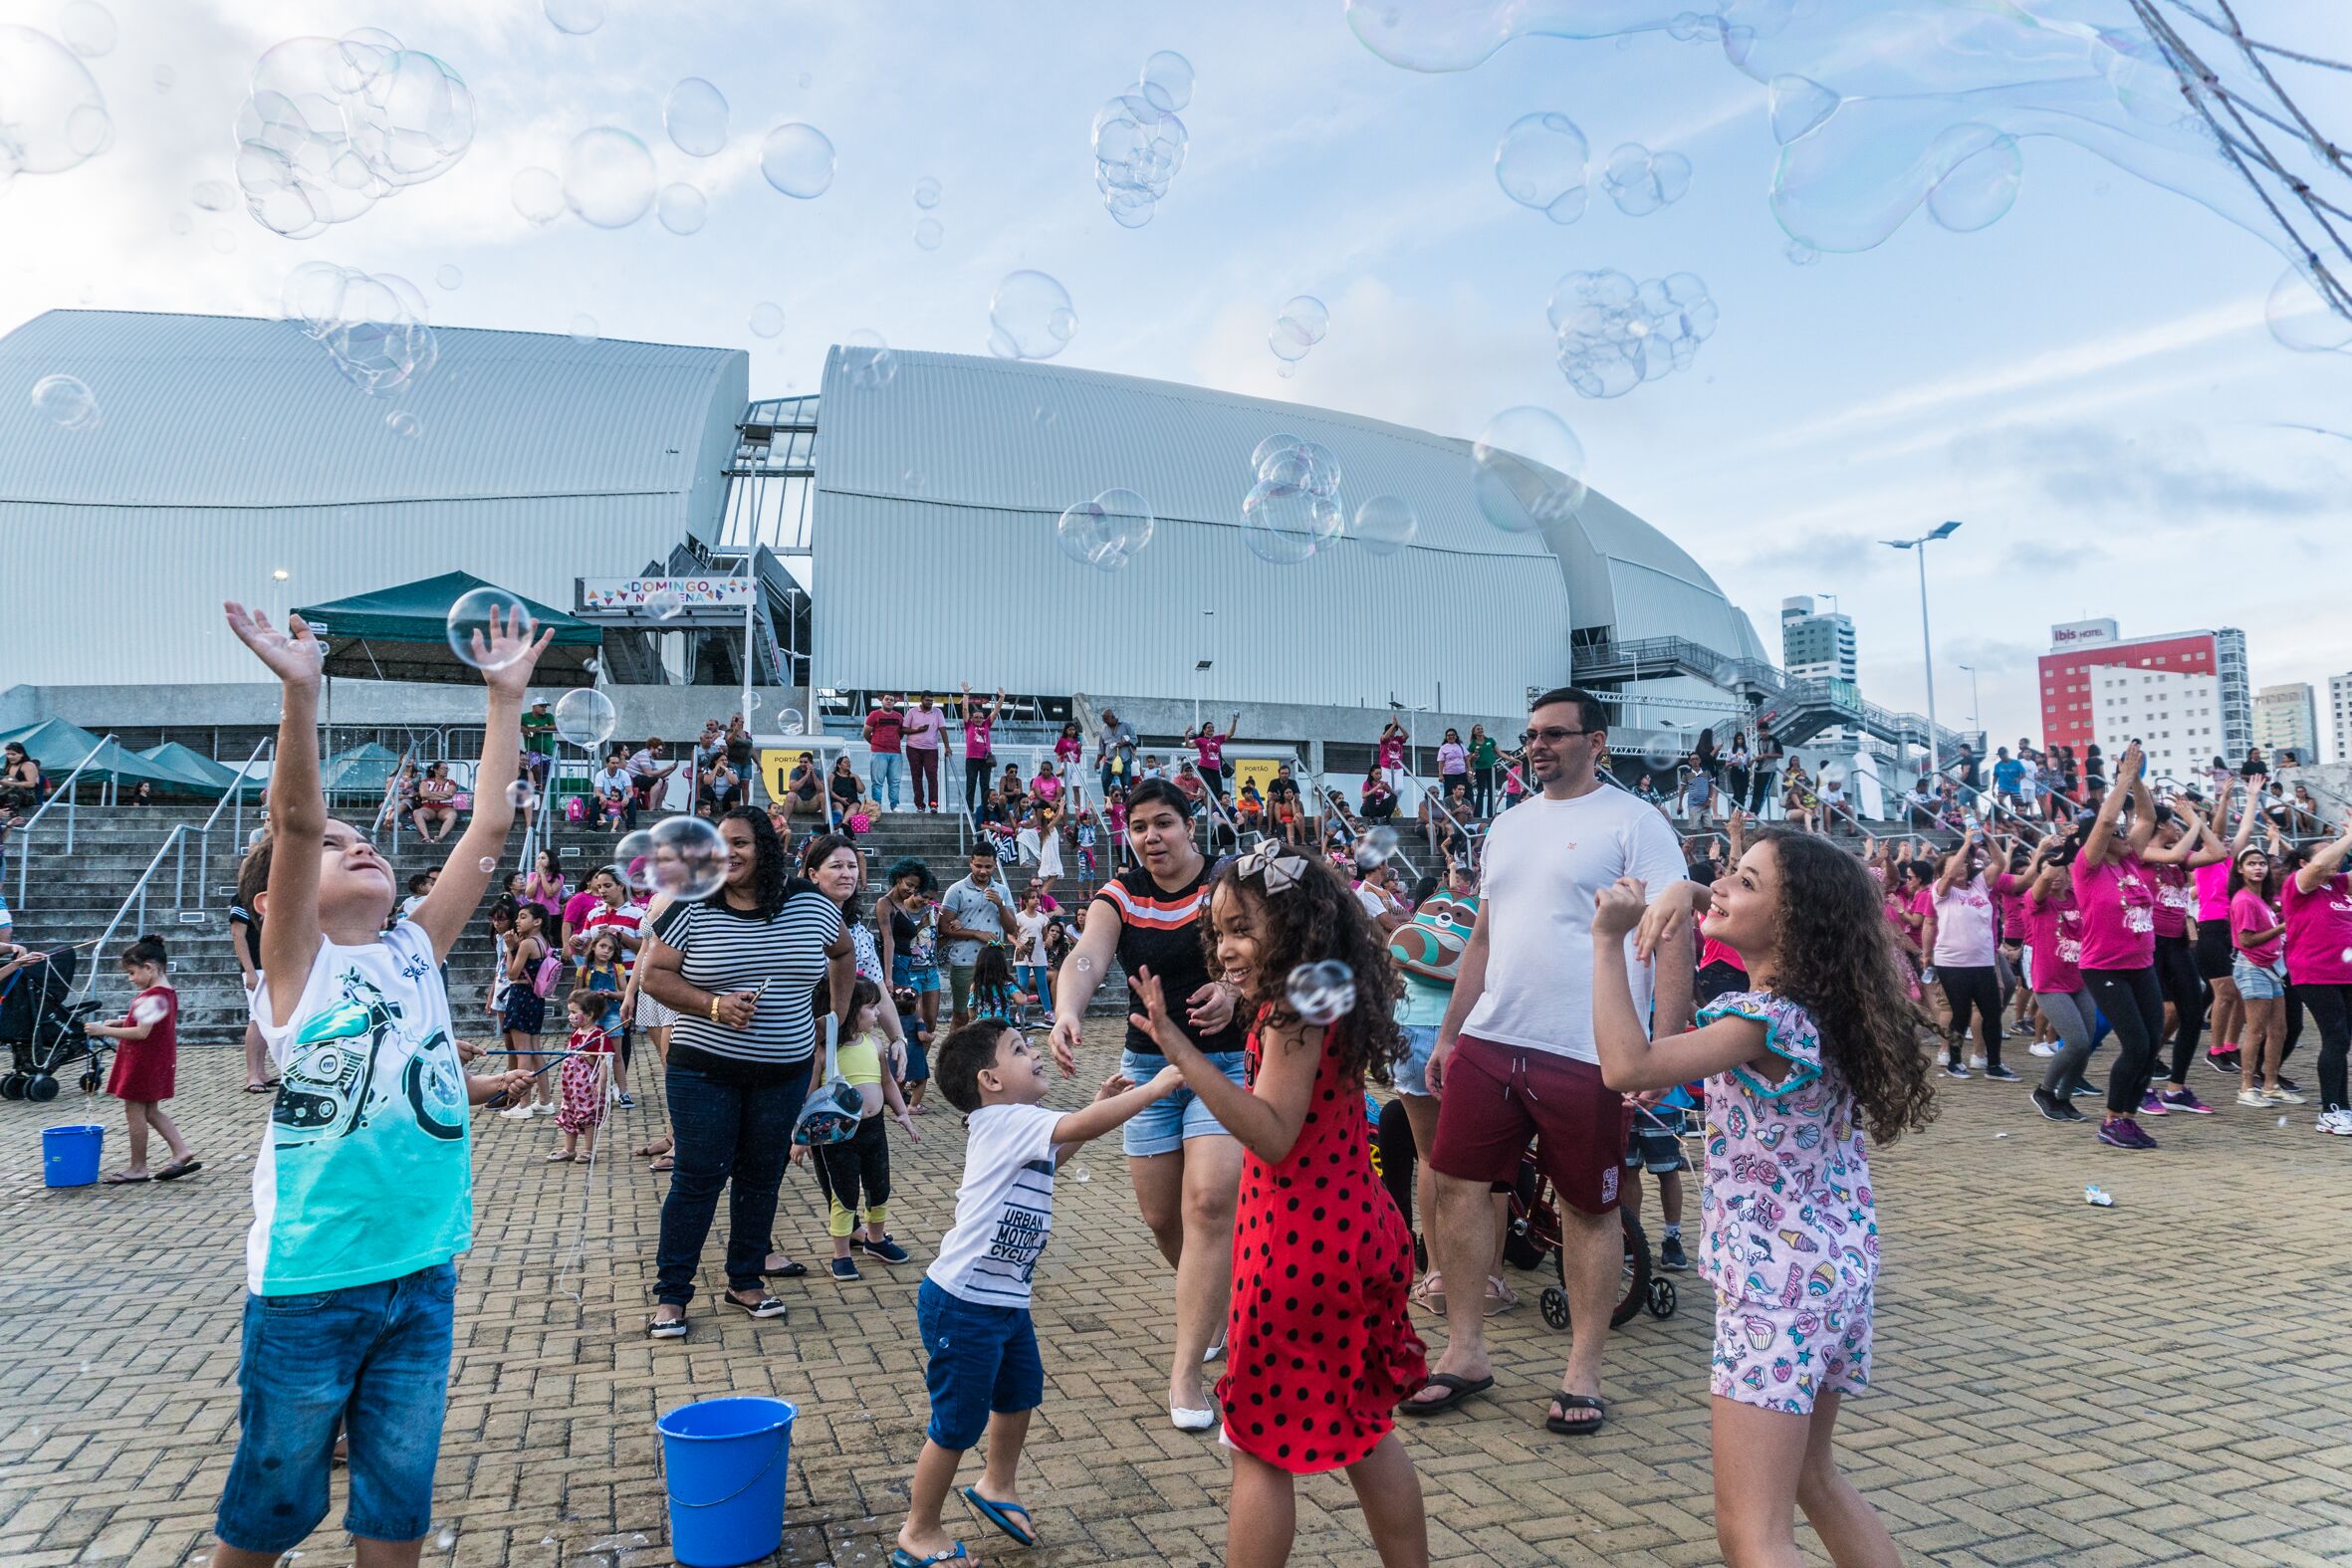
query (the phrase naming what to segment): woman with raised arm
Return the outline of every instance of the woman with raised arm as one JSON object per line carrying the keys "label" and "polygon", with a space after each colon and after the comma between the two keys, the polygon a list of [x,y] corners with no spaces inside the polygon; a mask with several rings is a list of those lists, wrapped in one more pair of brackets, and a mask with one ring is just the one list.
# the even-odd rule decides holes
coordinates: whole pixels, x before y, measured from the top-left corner
{"label": "woman with raised arm", "polygon": [[2155,967],[2173,1044],[2168,1078],[2153,1085],[2152,1102],[2141,1107],[2146,1114],[2211,1114],[2211,1109],[2192,1090],[2187,1079],[2206,1020],[2207,1002],[2188,928],[2198,902],[2193,876],[2207,866],[2226,865],[2231,852],[2211,834],[2191,802],[2174,801],[2158,807],[2159,827],[2152,847],[2144,857],[2158,894],[2154,912],[2156,944]]}
{"label": "woman with raised arm", "polygon": [[2091,820],[2069,869],[2073,891],[2081,912],[2083,935],[2080,968],[2088,995],[2118,1036],[2119,1054],[2108,1078],[2107,1113],[2097,1136],[2103,1144],[2134,1151],[2155,1149],[2157,1144],[2136,1119],[2148,1095],[2153,1064],[2163,1025],[2163,999],[2155,974],[2155,888],[2143,860],[2156,832],[2154,802],[2143,777],[2144,755],[2136,742],[2127,746],[2119,759],[2116,783]]}
{"label": "woman with raised arm", "polygon": [[2214,758],[2215,794],[2208,822],[2208,845],[2223,848],[2220,860],[2199,865],[2191,872],[2196,896],[2197,931],[2194,957],[2199,975],[2210,989],[2208,1062],[2218,1071],[2232,1075],[2238,1071],[2243,1006],[2233,975],[2236,949],[2232,939],[2230,875],[2234,860],[2250,844],[2256,817],[2250,795],[2227,844],[2221,842],[2236,781],[2222,758]]}
{"label": "woman with raised arm", "polygon": [[975,702],[969,681],[962,684],[959,708],[965,752],[965,786],[966,808],[977,824],[979,820],[979,809],[989,790],[994,759],[991,737],[993,726],[1003,711],[1006,693],[999,687],[993,701]]}
{"label": "woman with raised arm", "polygon": [[2347,816],[2338,837],[2320,846],[2292,846],[2285,851],[2286,877],[2281,900],[2285,932],[2284,955],[2287,978],[2315,1023],[2320,1036],[2319,1083],[2322,1104],[2318,1130],[2352,1138],[2352,1098],[2347,1091],[2347,1056],[2352,1047],[2352,881],[2345,873],[2346,857],[2352,854],[2352,814]]}

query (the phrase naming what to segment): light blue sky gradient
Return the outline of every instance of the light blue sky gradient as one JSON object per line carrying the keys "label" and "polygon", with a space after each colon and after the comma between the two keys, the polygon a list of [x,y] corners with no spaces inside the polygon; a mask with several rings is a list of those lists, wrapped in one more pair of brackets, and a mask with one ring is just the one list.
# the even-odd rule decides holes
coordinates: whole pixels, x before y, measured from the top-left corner
{"label": "light blue sky gradient", "polygon": [[[2278,423],[2352,429],[2352,354],[2291,354],[2265,333],[2261,303],[2284,264],[2265,242],[2063,141],[2029,139],[2016,207],[1987,231],[1957,236],[1915,217],[1878,249],[1795,268],[1764,200],[1775,154],[1762,90],[1706,44],[1523,40],[1461,75],[1418,75],[1384,64],[1355,41],[1336,2],[1173,5],[728,4],[687,11],[619,0],[593,35],[558,34],[536,5],[223,3],[115,5],[121,42],[91,64],[118,122],[115,147],[71,173],[19,179],[0,199],[0,329],[68,305],[270,314],[286,271],[311,258],[404,274],[425,289],[438,324],[563,332],[583,312],[607,336],[749,347],[755,394],[813,390],[825,343],[867,327],[897,345],[983,352],[990,291],[1014,267],[1048,270],[1069,287],[1081,327],[1059,361],[1336,407],[1464,436],[1513,403],[1547,404],[1579,432],[1594,484],[1692,550],[1775,647],[1783,594],[1832,592],[1857,620],[1867,693],[1898,708],[1922,703],[1918,610],[1909,559],[1873,544],[1957,517],[1969,525],[1931,560],[1941,717],[1965,723],[1975,664],[1987,727],[2002,738],[2038,729],[2031,668],[2052,621],[2114,614],[2127,636],[2226,623],[2246,629],[2256,684],[2352,670],[2341,614],[2349,447]],[[457,169],[312,241],[283,242],[242,215],[196,212],[190,186],[231,175],[231,125],[255,57],[280,38],[371,25],[450,62],[476,92],[482,128]],[[1593,267],[1703,276],[1722,318],[1691,369],[1607,402],[1577,398],[1558,373],[1543,305],[1559,273]],[[712,203],[701,234],[527,225],[509,203],[509,178],[597,122],[628,127]],[[1650,218],[1625,218],[1598,191],[1580,223],[1559,227],[1504,198],[1491,172],[1495,141],[1515,117],[1565,112],[1602,157],[1622,140],[1682,151],[1696,168],[1689,196]],[[1093,190],[1089,118],[1155,49],[1178,49],[1196,65],[1188,159],[1147,228],[1118,228]],[[834,185],[815,202],[784,198],[758,176],[758,140],[787,118],[820,125],[839,149]],[[716,82],[733,107],[733,139],[716,158],[688,158],[661,136],[662,99],[686,75]],[[1279,305],[1300,291],[1329,303],[1330,335],[1286,381],[1263,340]],[[2249,0],[2240,13],[2302,47],[2352,53],[2352,25],[2290,0]],[[1365,607],[1394,636],[1476,621],[1477,605]],[[924,174],[941,181],[942,248],[917,249],[910,186]],[[0,4],[0,19],[55,30],[56,5]],[[759,301],[784,308],[785,334],[758,339],[746,320]],[[2352,90],[2314,105],[2351,141]],[[444,263],[465,273],[455,292],[431,284]]]}

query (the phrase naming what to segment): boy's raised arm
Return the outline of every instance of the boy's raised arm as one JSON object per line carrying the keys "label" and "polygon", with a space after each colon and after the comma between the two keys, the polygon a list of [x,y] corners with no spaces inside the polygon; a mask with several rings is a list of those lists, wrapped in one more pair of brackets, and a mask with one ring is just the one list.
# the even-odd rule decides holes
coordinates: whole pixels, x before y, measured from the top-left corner
{"label": "boy's raised arm", "polygon": [[300,615],[291,615],[285,631],[272,627],[266,615],[232,601],[223,605],[230,629],[282,682],[282,711],[272,774],[267,794],[272,850],[266,892],[269,902],[260,955],[277,1025],[291,1020],[322,941],[317,909],[322,843],[328,815],[321,784],[317,718],[325,649]]}
{"label": "boy's raised arm", "polygon": [[446,959],[491,882],[516,813],[508,792],[519,773],[520,725],[523,700],[538,659],[554,635],[552,628],[534,638],[536,624],[517,606],[506,619],[493,609],[487,634],[474,632],[475,651],[481,659],[488,695],[482,754],[475,776],[473,812],[434,886],[413,917],[431,941],[436,959]]}

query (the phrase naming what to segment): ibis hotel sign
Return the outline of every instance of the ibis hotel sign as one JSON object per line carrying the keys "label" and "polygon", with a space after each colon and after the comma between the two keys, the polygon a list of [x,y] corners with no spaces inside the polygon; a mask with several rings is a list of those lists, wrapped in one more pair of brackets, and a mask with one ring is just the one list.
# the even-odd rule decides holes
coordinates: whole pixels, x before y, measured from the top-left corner
{"label": "ibis hotel sign", "polygon": [[2051,629],[2051,652],[2065,652],[2080,648],[2114,643],[2119,640],[2118,622],[2112,618],[2101,618],[2053,625]]}

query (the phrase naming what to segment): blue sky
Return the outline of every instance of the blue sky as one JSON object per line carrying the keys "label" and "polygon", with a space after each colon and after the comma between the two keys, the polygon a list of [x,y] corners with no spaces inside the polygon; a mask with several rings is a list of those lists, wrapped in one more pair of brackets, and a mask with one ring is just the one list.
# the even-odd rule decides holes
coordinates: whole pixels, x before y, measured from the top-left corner
{"label": "blue sky", "polygon": [[[17,179],[0,199],[0,330],[58,305],[271,314],[284,273],[312,258],[404,274],[425,289],[437,324],[560,331],[585,312],[604,335],[749,347],[755,394],[813,389],[824,344],[862,327],[898,345],[982,352],[990,292],[1009,269],[1039,267],[1068,286],[1081,326],[1059,361],[1295,399],[1468,436],[1501,407],[1544,403],[1580,434],[1594,484],[1692,550],[1773,645],[1782,595],[1832,592],[1858,622],[1866,692],[1899,708],[1922,701],[1916,590],[1908,559],[1873,544],[1958,517],[1968,524],[1931,561],[1941,716],[1965,721],[1975,664],[1986,727],[2007,737],[2035,727],[2031,666],[2052,621],[2113,614],[2128,636],[2223,623],[2246,628],[2257,685],[2352,670],[2338,609],[2352,445],[2275,425],[2352,426],[2352,354],[2292,354],[2267,336],[2261,306],[2283,262],[2263,240],[2063,140],[2028,138],[2016,205],[1988,230],[1956,235],[1915,216],[1874,250],[1793,267],[1765,198],[1775,155],[1764,91],[1707,44],[1523,39],[1458,75],[1400,71],[1359,44],[1337,2],[1174,5],[728,4],[685,10],[616,0],[596,33],[559,34],[537,5],[211,3],[113,5],[120,41],[90,64],[117,122],[113,148],[71,172]],[[255,58],[280,38],[376,25],[451,63],[478,97],[480,132],[454,170],[299,244],[189,203],[195,181],[231,178],[231,126]],[[1687,270],[1707,280],[1722,321],[1690,369],[1610,401],[1578,398],[1558,373],[1543,305],[1559,273],[1608,266],[1642,279]],[[699,235],[525,223],[509,201],[510,177],[598,122],[630,128],[712,204]],[[1506,199],[1492,175],[1494,143],[1514,118],[1543,110],[1568,113],[1602,157],[1622,140],[1685,153],[1696,171],[1681,203],[1634,220],[1597,193],[1581,222],[1561,227]],[[1155,49],[1180,50],[1196,67],[1188,158],[1147,228],[1118,228],[1093,191],[1088,121]],[[814,202],[784,198],[758,175],[759,138],[788,118],[820,125],[839,149],[834,185]],[[689,158],[661,135],[661,101],[687,75],[717,83],[733,108],[731,142],[715,158]],[[1304,291],[1329,303],[1330,334],[1289,380],[1264,345],[1277,307]],[[2287,0],[2249,0],[2240,14],[2303,47],[2352,54],[2352,25]],[[912,184],[938,178],[943,246],[917,249]],[[0,20],[56,30],[60,6],[7,2]],[[747,317],[764,300],[784,308],[782,336],[754,337]],[[2352,141],[2352,90],[2314,106]],[[465,274],[453,292],[430,281],[448,263]]]}

